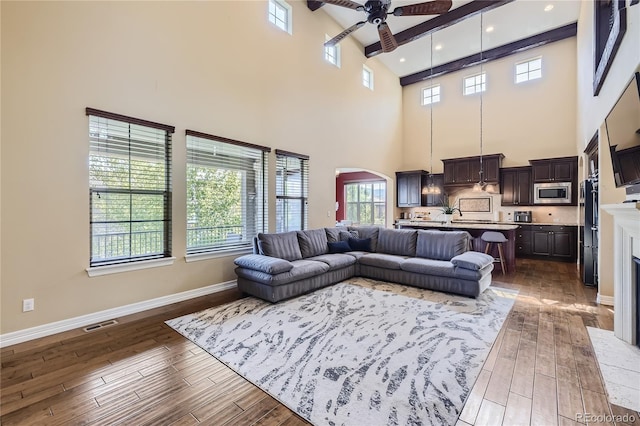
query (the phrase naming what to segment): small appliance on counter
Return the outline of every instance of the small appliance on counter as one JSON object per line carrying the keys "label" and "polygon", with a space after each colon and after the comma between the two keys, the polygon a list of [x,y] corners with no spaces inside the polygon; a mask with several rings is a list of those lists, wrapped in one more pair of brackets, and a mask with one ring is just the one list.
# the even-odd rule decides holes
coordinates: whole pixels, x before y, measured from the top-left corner
{"label": "small appliance on counter", "polygon": [[531,223],[532,221],[532,211],[515,211],[514,214],[514,222]]}

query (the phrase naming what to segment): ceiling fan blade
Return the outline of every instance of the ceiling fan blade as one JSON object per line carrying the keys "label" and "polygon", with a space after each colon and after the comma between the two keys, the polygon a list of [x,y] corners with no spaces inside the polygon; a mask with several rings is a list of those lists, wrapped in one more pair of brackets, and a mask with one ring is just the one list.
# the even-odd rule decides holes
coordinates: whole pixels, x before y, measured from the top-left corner
{"label": "ceiling fan blade", "polygon": [[328,47],[333,46],[337,44],[343,39],[353,32],[360,28],[366,24],[366,21],[361,21],[344,30],[343,32],[334,37],[330,40],[324,43],[324,46]]}
{"label": "ceiling fan blade", "polygon": [[378,25],[378,30],[383,52],[390,52],[394,50],[399,46],[393,34],[386,23],[384,22]]}
{"label": "ceiling fan blade", "polygon": [[397,7],[393,10],[393,15],[398,16],[429,15],[441,14],[449,11],[452,6],[452,0],[433,0],[433,1],[409,5]]}
{"label": "ceiling fan blade", "polygon": [[364,6],[360,4],[350,0],[320,0],[326,3],[331,4],[356,10],[364,10]]}

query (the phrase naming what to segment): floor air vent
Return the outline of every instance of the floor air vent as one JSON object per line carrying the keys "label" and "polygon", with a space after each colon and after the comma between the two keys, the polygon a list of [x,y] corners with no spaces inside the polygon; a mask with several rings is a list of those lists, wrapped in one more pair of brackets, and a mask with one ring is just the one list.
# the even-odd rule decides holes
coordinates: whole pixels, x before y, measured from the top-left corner
{"label": "floor air vent", "polygon": [[115,320],[109,320],[104,322],[93,324],[83,328],[84,332],[90,332],[103,328],[118,324],[119,323]]}

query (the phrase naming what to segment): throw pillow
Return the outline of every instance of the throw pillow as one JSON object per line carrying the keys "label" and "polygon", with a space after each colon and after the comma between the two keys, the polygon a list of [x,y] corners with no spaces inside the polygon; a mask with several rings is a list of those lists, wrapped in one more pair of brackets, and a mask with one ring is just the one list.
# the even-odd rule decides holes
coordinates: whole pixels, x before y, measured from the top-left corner
{"label": "throw pillow", "polygon": [[339,253],[343,253],[351,251],[351,247],[347,241],[340,241],[336,242],[329,242],[328,245],[328,252],[331,254]]}
{"label": "throw pillow", "polygon": [[350,237],[351,238],[356,238],[360,237],[358,231],[348,231],[344,230],[346,231],[340,231],[339,233],[339,237],[340,241],[348,241]]}
{"label": "throw pillow", "polygon": [[354,238],[349,238],[348,240],[348,244],[353,251],[362,251],[371,252],[371,238],[360,239]]}

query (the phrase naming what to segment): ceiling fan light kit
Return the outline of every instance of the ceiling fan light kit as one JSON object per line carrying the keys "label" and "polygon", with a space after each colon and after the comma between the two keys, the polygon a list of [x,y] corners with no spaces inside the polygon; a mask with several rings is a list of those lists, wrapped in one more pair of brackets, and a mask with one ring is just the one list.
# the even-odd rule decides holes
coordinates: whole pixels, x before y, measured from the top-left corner
{"label": "ceiling fan light kit", "polygon": [[[360,28],[367,22],[377,25],[383,52],[391,52],[397,48],[398,44],[393,33],[386,22],[391,4],[391,0],[369,0],[363,5],[350,0],[323,0],[323,2],[367,13],[367,21],[362,21],[355,24],[325,43],[327,47],[333,46],[353,32]],[[434,0],[426,2],[397,7],[390,13],[396,16],[437,15],[447,12],[452,7],[452,0]]]}

